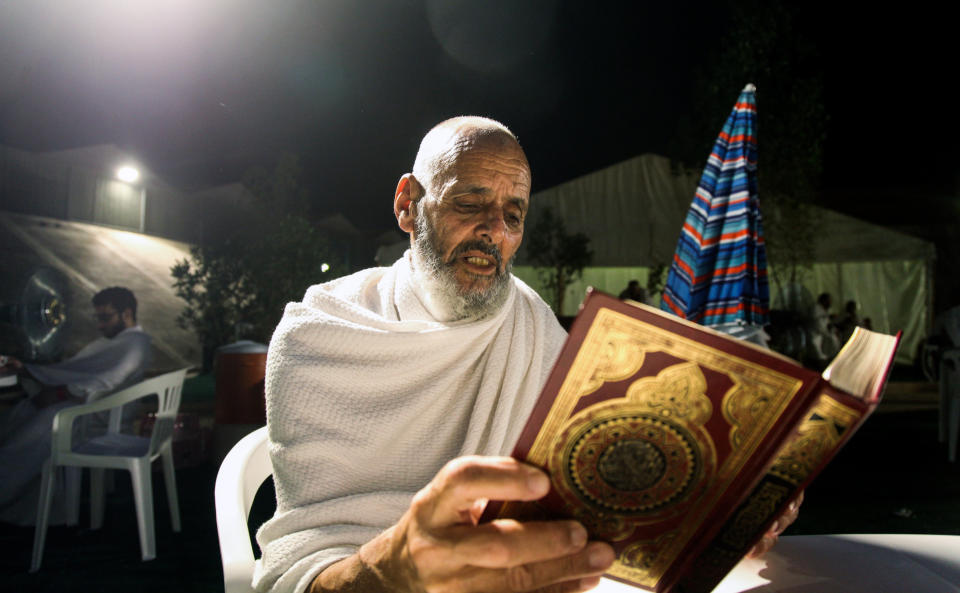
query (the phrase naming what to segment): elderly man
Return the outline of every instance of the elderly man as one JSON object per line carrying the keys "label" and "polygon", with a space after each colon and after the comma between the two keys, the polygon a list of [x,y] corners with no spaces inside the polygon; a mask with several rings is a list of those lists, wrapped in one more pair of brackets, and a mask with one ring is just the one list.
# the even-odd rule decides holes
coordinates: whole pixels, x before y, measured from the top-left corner
{"label": "elderly man", "polygon": [[[0,459],[4,459],[0,476],[0,520],[28,525],[35,519],[36,497],[35,489],[42,464],[50,453],[50,437],[53,418],[61,408],[79,404],[133,382],[141,378],[150,361],[150,337],[136,322],[137,302],[129,288],[109,287],[95,294],[92,300],[97,326],[102,336],[81,349],[76,355],[61,362],[48,364],[23,363],[14,357],[7,357],[1,370],[18,372],[25,391],[30,396],[0,416]],[[55,504],[53,522],[61,522],[62,504]]]}
{"label": "elderly man", "polygon": [[585,529],[575,521],[519,522],[504,520],[477,524],[486,500],[535,500],[548,493],[548,479],[541,471],[504,456],[510,452],[566,337],[548,306],[530,288],[510,274],[510,263],[521,243],[529,203],[531,176],[527,160],[514,135],[503,125],[485,118],[459,117],[440,123],[423,138],[412,172],[399,179],[393,206],[399,226],[411,236],[411,249],[391,267],[366,270],[308,290],[302,303],[289,304],[270,344],[266,378],[267,414],[277,499],[277,512],[257,533],[263,554],[253,581],[259,591],[405,591],[582,591],[593,587],[615,559],[611,546],[589,541]]}

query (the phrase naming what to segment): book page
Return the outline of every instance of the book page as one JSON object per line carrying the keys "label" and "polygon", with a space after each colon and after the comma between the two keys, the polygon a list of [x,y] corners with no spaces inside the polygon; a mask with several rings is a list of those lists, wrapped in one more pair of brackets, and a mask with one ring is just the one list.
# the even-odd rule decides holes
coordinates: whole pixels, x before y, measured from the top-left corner
{"label": "book page", "polygon": [[871,399],[877,396],[882,386],[899,341],[898,337],[888,335],[857,327],[851,337],[822,375],[830,384],[839,389],[862,399]]}

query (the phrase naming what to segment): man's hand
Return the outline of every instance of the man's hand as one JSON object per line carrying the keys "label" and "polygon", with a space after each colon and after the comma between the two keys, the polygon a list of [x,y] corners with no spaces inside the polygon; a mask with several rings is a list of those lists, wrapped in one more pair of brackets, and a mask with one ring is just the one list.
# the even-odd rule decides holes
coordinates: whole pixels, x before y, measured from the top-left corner
{"label": "man's hand", "polygon": [[32,396],[29,400],[36,408],[42,409],[60,402],[69,401],[75,404],[83,403],[82,399],[69,393],[64,386],[44,386],[39,392]]}
{"label": "man's hand", "polygon": [[776,520],[768,531],[764,535],[761,539],[750,551],[747,555],[748,558],[758,558],[762,556],[773,547],[777,540],[779,535],[791,524],[796,520],[799,512],[799,508],[802,503],[804,495],[802,490],[796,498],[790,502],[784,514]]}
{"label": "man's hand", "polygon": [[449,462],[427,486],[415,496],[408,510],[396,525],[362,547],[357,554],[331,566],[316,578],[311,589],[314,593],[329,591],[389,591],[417,593],[523,592],[560,593],[583,591],[593,588],[614,560],[614,552],[607,543],[587,541],[587,531],[576,521],[519,522],[512,520],[497,520],[481,525],[478,521],[487,500],[528,501],[542,498],[549,491],[549,480],[542,471],[511,458],[495,457],[464,457]]}
{"label": "man's hand", "polygon": [[0,373],[8,373],[19,372],[23,367],[22,361],[16,358],[11,356],[4,356],[0,355]]}

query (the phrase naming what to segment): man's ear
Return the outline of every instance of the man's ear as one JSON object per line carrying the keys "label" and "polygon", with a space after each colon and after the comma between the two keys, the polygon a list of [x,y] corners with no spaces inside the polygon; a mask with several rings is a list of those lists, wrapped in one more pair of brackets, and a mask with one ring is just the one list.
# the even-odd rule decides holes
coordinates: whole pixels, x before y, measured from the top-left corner
{"label": "man's ear", "polygon": [[394,204],[394,211],[400,228],[408,233],[412,233],[414,226],[415,213],[412,211],[413,205],[421,199],[424,193],[422,187],[416,179],[410,172],[401,177],[396,188]]}
{"label": "man's ear", "polygon": [[121,312],[120,317],[126,328],[127,327],[133,327],[136,325],[136,321],[134,318],[132,309],[127,308]]}

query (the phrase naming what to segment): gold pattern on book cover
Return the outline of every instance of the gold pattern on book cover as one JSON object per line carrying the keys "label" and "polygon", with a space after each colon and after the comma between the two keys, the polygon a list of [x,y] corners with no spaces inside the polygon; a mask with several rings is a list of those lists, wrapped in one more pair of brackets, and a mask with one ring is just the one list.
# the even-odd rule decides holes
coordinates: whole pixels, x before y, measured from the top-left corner
{"label": "gold pattern on book cover", "polygon": [[735,517],[732,526],[722,534],[725,544],[736,549],[742,549],[749,545],[752,539],[772,515],[778,507],[793,490],[781,484],[769,483],[763,483],[756,491],[751,494],[749,501]]}
{"label": "gold pattern on book cover", "polygon": [[685,581],[684,590],[706,591],[713,587],[742,556],[758,535],[774,517],[778,510],[832,450],[837,448],[851,425],[862,415],[858,412],[838,402],[827,393],[822,393],[806,418],[797,430],[797,435],[782,448],[768,474],[732,517],[718,537],[719,541],[697,559],[697,570]]}
{"label": "gold pattern on book cover", "polygon": [[799,485],[811,473],[824,457],[826,453],[835,449],[845,435],[846,431],[862,414],[838,402],[826,393],[822,393],[809,416],[800,426],[797,434],[778,454],[775,462],[770,471],[775,475],[795,485]]}
{"label": "gold pattern on book cover", "polygon": [[732,519],[730,523],[719,536],[723,545],[711,545],[707,551],[696,559],[696,570],[687,574],[683,584],[683,590],[705,592],[711,590],[743,556],[756,535],[790,494],[794,489],[783,485],[764,481],[751,495],[749,499]]}
{"label": "gold pattern on book cover", "polygon": [[[626,547],[621,553],[618,560],[624,565],[629,567],[632,574],[648,574],[658,562],[663,550],[668,549],[672,540],[676,538],[676,532],[667,532],[657,538],[650,540],[635,542]],[[615,573],[619,576],[626,578],[629,574],[624,571]]]}
{"label": "gold pattern on book cover", "polygon": [[781,400],[782,396],[782,386],[758,381],[750,377],[744,377],[732,374],[728,377],[735,383],[723,401],[722,412],[724,418],[730,427],[728,436],[731,447],[736,449],[744,446],[745,442],[751,435],[756,436],[752,432],[757,424],[767,421],[771,412],[770,406]]}
{"label": "gold pattern on book cover", "polygon": [[[676,528],[649,541],[630,541],[610,573],[653,588],[695,532],[802,384],[800,380],[606,308],[601,308],[584,338],[526,459],[536,465],[549,466],[555,491],[564,499],[569,512],[600,538],[628,542],[642,526],[675,518]],[[730,454],[720,463],[706,422],[717,413],[707,395],[707,382],[701,368],[728,376],[730,386],[721,396],[720,414],[729,427]],[[663,368],[656,376],[643,376],[632,382],[621,397],[609,398],[573,413],[581,400],[607,383],[629,379],[641,369],[648,353],[663,352],[683,362]],[[510,516],[512,503],[505,504],[500,515]],[[639,477],[627,477],[639,468]]]}
{"label": "gold pattern on book cover", "polygon": [[[633,526],[658,521],[687,511],[687,505],[679,504],[689,499],[696,485],[712,479],[716,465],[715,446],[703,424],[710,417],[712,406],[706,395],[706,382],[698,366],[692,363],[682,363],[663,370],[655,377],[644,377],[634,382],[627,390],[626,397],[608,400],[585,409],[570,419],[548,462],[551,475],[565,474],[563,479],[556,482],[558,492],[572,509],[577,509],[578,517],[592,524],[594,518],[610,513],[630,516]],[[594,532],[605,539],[618,540],[617,534]]]}

